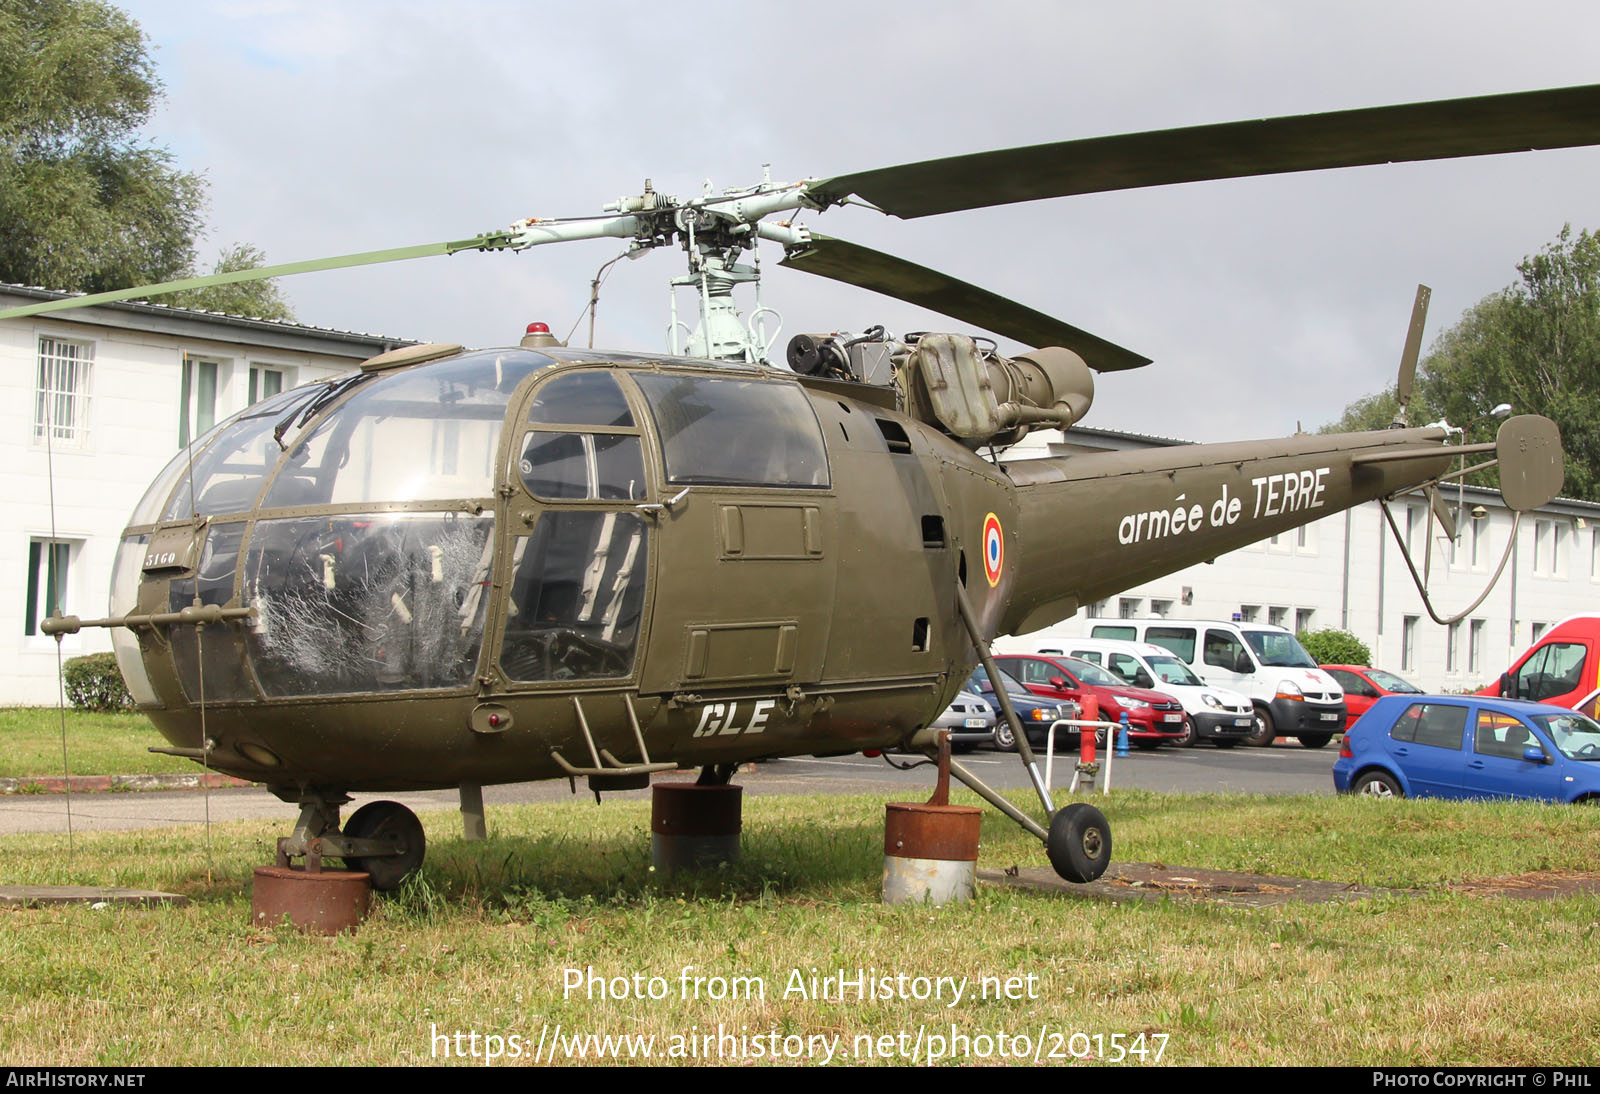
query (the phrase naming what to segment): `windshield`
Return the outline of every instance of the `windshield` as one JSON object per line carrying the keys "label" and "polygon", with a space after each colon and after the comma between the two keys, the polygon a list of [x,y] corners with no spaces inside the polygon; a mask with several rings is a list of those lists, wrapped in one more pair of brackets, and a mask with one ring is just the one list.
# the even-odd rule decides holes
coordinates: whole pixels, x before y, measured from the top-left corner
{"label": "windshield", "polygon": [[1085,684],[1097,686],[1114,687],[1123,687],[1123,682],[1105,670],[1090,662],[1073,657],[1062,663],[1069,669]]}
{"label": "windshield", "polygon": [[[984,668],[979,667],[974,672],[967,686],[967,690],[979,693],[992,693],[994,689]],[[1028,690],[1014,678],[1002,670],[999,675],[1008,692],[1015,695],[1030,696]]]}
{"label": "windshield", "polygon": [[1558,748],[1569,758],[1587,761],[1600,760],[1600,724],[1583,715],[1574,712],[1567,714],[1543,714],[1530,716],[1530,720],[1550,737]]}
{"label": "windshield", "polygon": [[1391,673],[1381,670],[1372,669],[1367,671],[1367,675],[1373,683],[1390,692],[1410,694],[1422,694],[1421,690],[1407,681]]}
{"label": "windshield", "polygon": [[1283,632],[1245,630],[1243,635],[1263,665],[1275,667],[1294,667],[1317,668],[1317,664],[1300,645],[1293,635]]}
{"label": "windshield", "polygon": [[1160,681],[1170,684],[1193,686],[1202,686],[1202,681],[1180,661],[1170,656],[1151,656],[1146,658],[1147,663]]}

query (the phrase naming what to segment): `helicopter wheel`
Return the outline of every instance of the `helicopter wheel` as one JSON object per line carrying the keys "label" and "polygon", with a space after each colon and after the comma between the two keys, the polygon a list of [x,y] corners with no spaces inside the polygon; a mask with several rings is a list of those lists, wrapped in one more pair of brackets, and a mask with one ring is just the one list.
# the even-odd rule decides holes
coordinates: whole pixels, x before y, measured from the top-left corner
{"label": "helicopter wheel", "polygon": [[1051,823],[1046,844],[1047,854],[1056,873],[1065,880],[1076,883],[1087,883],[1099,878],[1109,865],[1112,848],[1111,832],[1107,820],[1097,808],[1082,802],[1067,805],[1056,813]]}
{"label": "helicopter wheel", "polygon": [[420,821],[410,809],[392,800],[367,803],[349,817],[342,832],[349,839],[394,838],[400,847],[397,854],[345,858],[350,869],[369,873],[372,888],[381,891],[393,891],[420,866],[424,858],[426,846],[424,834]]}

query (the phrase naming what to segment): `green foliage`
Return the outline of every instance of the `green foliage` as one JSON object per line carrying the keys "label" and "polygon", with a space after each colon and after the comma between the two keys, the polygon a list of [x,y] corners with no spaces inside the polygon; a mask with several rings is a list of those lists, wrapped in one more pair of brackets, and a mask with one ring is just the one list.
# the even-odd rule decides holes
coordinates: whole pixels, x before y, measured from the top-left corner
{"label": "green foliage", "polygon": [[1346,631],[1328,628],[1315,631],[1301,631],[1297,636],[1300,643],[1318,664],[1337,664],[1368,665],[1372,664],[1372,655],[1367,645],[1354,635]]}
{"label": "green foliage", "polygon": [[[0,0],[0,280],[84,292],[96,292],[192,276],[205,199],[205,183],[201,175],[176,169],[169,152],[142,139],[136,132],[149,118],[162,92],[143,31],[126,14],[102,0]],[[216,297],[199,296],[189,305],[268,318],[292,318],[285,303],[268,283],[218,288]],[[260,265],[261,254],[251,247],[237,244],[223,253],[218,272]]]}
{"label": "green foliage", "polygon": [[[176,306],[209,310],[226,314],[273,320],[294,321],[294,312],[271,279],[210,286],[171,294],[165,300]],[[257,268],[265,264],[265,252],[248,244],[236,243],[222,252],[211,273],[222,274]]]}
{"label": "green foliage", "polygon": [[79,709],[99,712],[120,710],[132,706],[132,701],[112,653],[101,653],[73,658],[65,662],[63,669],[64,686],[68,699]]}
{"label": "green foliage", "polygon": [[148,117],[161,91],[140,28],[122,12],[97,0],[11,0],[0,5],[0,279],[89,292],[180,276],[192,265],[192,241],[201,221],[205,187],[199,176],[174,169],[169,153],[140,141],[134,132]]}
{"label": "green foliage", "polygon": [[[1509,402],[1516,413],[1542,414],[1557,422],[1566,453],[1565,495],[1600,501],[1600,237],[1586,230],[1574,236],[1569,224],[1542,250],[1518,263],[1519,281],[1477,303],[1453,328],[1441,335],[1420,365],[1409,415],[1412,423],[1442,418],[1469,428],[1468,442],[1491,441],[1497,423],[1486,417],[1495,405]],[[1352,403],[1340,421],[1324,428],[1329,432],[1382,427],[1379,404],[1394,407],[1392,390]],[[1492,470],[1471,480],[1494,486],[1498,481]]]}

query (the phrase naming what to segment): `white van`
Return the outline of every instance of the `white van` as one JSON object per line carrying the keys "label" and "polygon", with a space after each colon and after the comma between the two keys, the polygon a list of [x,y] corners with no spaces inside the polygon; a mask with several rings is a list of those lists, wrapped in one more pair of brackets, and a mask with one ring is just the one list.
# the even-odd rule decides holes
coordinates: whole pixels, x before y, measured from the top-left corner
{"label": "white van", "polygon": [[1207,684],[1166,648],[1147,643],[1097,638],[1042,638],[1032,644],[1036,653],[1056,653],[1093,662],[1132,686],[1158,690],[1180,700],[1195,734],[1188,743],[1203,739],[1226,749],[1248,738],[1254,728],[1253,700],[1238,691]]}
{"label": "white van", "polygon": [[1246,743],[1268,746],[1277,736],[1294,736],[1307,748],[1324,747],[1345,725],[1346,708],[1343,690],[1302,648],[1292,633],[1279,626],[1241,622],[1179,620],[1165,618],[1090,620],[1091,637],[1150,643],[1168,649],[1207,683],[1243,692],[1252,699],[1256,725]]}

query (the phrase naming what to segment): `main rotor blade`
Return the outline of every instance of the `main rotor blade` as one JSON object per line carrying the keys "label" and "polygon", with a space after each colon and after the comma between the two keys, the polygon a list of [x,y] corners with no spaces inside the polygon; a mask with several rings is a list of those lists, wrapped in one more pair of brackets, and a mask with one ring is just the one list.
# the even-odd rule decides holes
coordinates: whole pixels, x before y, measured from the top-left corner
{"label": "main rotor blade", "polygon": [[1076,351],[1097,371],[1118,371],[1150,364],[1150,359],[1018,303],[929,268],[842,240],[813,233],[809,243],[793,251],[779,264],[869,289],[976,325],[1033,347],[1060,346]]}
{"label": "main rotor blade", "polygon": [[280,276],[450,254],[469,249],[495,249],[507,245],[510,236],[503,232],[491,232],[469,239],[358,253],[210,275],[85,295],[76,295],[57,300],[0,310],[0,319],[17,318],[123,300],[140,299],[209,286],[260,280]]}
{"label": "main rotor blade", "polygon": [[1600,143],[1600,85],[1584,86],[1199,126],[1061,142],[912,163],[833,177],[812,184],[809,194],[828,203],[840,202],[853,193],[897,217],[908,218],[1054,197],[1209,180],[1388,163],[1496,154]]}

